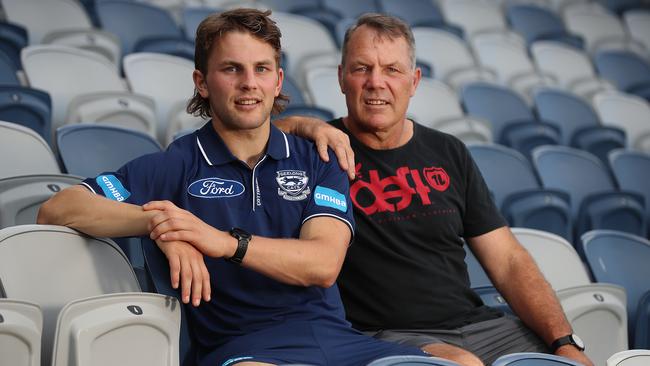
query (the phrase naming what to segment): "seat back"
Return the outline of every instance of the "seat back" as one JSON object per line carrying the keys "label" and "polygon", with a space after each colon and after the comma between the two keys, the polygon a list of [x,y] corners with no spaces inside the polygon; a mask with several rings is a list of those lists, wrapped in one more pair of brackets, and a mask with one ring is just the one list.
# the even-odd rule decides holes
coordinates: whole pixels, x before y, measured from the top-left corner
{"label": "seat back", "polygon": [[512,228],[513,233],[517,239],[530,254],[533,258],[544,276],[554,290],[558,291],[563,289],[587,285],[591,283],[587,270],[584,266],[577,252],[572,245],[566,239],[554,234],[538,230],[525,228]]}
{"label": "seat back", "polygon": [[435,366],[460,366],[456,363],[442,358],[436,357],[414,356],[387,356],[370,362],[367,366],[420,366],[420,365],[424,366],[428,365]]}
{"label": "seat back", "polygon": [[458,97],[455,91],[441,81],[428,78],[422,78],[413,96],[410,101],[407,112],[407,116],[424,125],[433,128],[440,122],[447,120],[460,118],[464,116]]}
{"label": "seat back", "polygon": [[35,224],[38,211],[42,203],[61,190],[81,182],[81,178],[67,175],[45,175],[25,175],[0,179],[0,209],[0,228],[3,228],[16,225]]}
{"label": "seat back", "polygon": [[62,126],[57,132],[57,145],[60,158],[65,169],[68,173],[86,177],[93,177],[105,171],[115,171],[127,162],[143,155],[161,151],[160,145],[150,136],[140,132],[118,127],[86,124]]}
{"label": "seat back", "polygon": [[627,350],[618,352],[612,355],[607,361],[606,366],[644,366],[650,364],[650,350],[646,349],[635,349],[631,350]]}
{"label": "seat back", "polygon": [[[477,34],[484,32],[505,30],[507,27],[503,12],[500,7],[496,2],[479,2],[472,0],[447,0],[439,2],[446,20],[451,23],[460,25],[467,39],[471,38]],[[419,48],[422,45],[416,42]]]}
{"label": "seat back", "polygon": [[646,207],[646,216],[650,222],[650,185],[646,183],[650,181],[650,153],[646,153],[630,150],[618,149],[612,151],[609,155],[610,166],[617,182],[620,188],[626,190],[638,193],[645,197]]}
{"label": "seat back", "polygon": [[20,225],[0,230],[0,280],[5,297],[22,299],[39,304],[43,311],[42,365],[50,365],[56,319],[62,307],[70,301],[102,294],[122,292],[139,292],[140,288],[133,270],[123,252],[111,240],[88,237],[76,231],[65,227],[44,225]]}
{"label": "seat back", "polygon": [[306,78],[306,85],[312,101],[314,105],[327,109],[333,112],[336,117],[340,117],[347,116],[347,107],[345,97],[341,92],[338,80],[338,72],[336,67],[322,67],[307,71]]}
{"label": "seat back", "polygon": [[557,296],[570,323],[575,333],[580,335],[586,345],[585,354],[597,365],[604,365],[608,357],[614,353],[628,348],[627,327],[626,294],[624,289],[615,285],[600,283],[564,289],[557,292]]}
{"label": "seat back", "polygon": [[48,92],[52,99],[52,125],[54,129],[62,125],[66,119],[69,103],[76,97],[90,93],[112,91],[126,92],[126,88],[112,63],[104,57],[93,52],[71,47],[59,45],[36,45],[26,47],[21,54],[24,70],[31,86]]}
{"label": "seat back", "polygon": [[38,305],[27,301],[8,299],[0,299],[0,354],[2,354],[2,361],[3,365],[21,366],[40,366],[41,338],[43,322],[43,316]]}
{"label": "seat back", "polygon": [[438,7],[437,4],[428,0],[411,0],[406,2],[397,0],[378,0],[377,2],[382,12],[388,13],[402,19],[411,26],[424,25],[431,25],[444,24],[445,21],[441,11]]}
{"label": "seat back", "polygon": [[506,11],[508,20],[512,28],[517,32],[522,35],[528,44],[541,39],[558,39],[567,34],[564,24],[562,20],[557,13],[548,8],[534,4],[520,3],[508,4]]}
{"label": "seat back", "polygon": [[635,321],[635,332],[633,336],[634,342],[633,347],[639,349],[650,349],[650,291],[646,291],[641,297],[637,305],[637,313]]}
{"label": "seat back", "polygon": [[[635,330],[634,321],[636,317],[636,308],[642,295],[650,289],[650,284],[647,280],[650,275],[650,269],[647,265],[650,257],[650,241],[644,238],[614,230],[593,230],[582,235],[582,245],[587,263],[596,281],[616,284],[625,288],[627,295],[627,313],[630,320],[628,325],[631,336]],[[634,344],[632,338],[630,344]]]}
{"label": "seat back", "polygon": [[376,13],[381,11],[377,3],[373,0],[358,0],[354,1],[342,0],[321,0],[322,5],[327,8],[338,12],[343,15],[347,17],[353,18],[357,18],[361,15],[365,13]]}
{"label": "seat back", "polygon": [[594,106],[603,124],[621,128],[625,131],[628,141],[628,147],[646,152],[650,152],[650,106],[647,101],[639,97],[629,94],[610,91],[597,93],[593,99]]}
{"label": "seat back", "polygon": [[600,126],[600,122],[598,116],[593,108],[588,101],[574,94],[561,89],[551,88],[539,89],[535,94],[534,99],[535,106],[539,117],[543,120],[554,124],[560,129],[562,138],[563,144],[569,145],[575,132],[582,128],[595,127]]}
{"label": "seat back", "polygon": [[626,32],[620,19],[597,2],[589,2],[580,4],[570,5],[563,13],[563,19],[569,31],[582,37],[585,42],[585,47],[588,51],[592,52],[603,46],[607,42],[614,42],[623,46],[627,38]]}
{"label": "seat back", "polygon": [[0,84],[5,85],[11,85],[20,86],[22,81],[18,78],[19,65],[18,67],[13,59],[3,51],[0,51]]}
{"label": "seat back", "polygon": [[135,45],[140,41],[147,38],[156,37],[166,37],[180,39],[185,39],[181,30],[176,24],[171,14],[166,10],[157,6],[140,2],[118,0],[110,1],[98,1],[95,6],[96,12],[102,29],[108,31],[117,35],[121,42],[122,50],[122,54],[126,55],[133,52]]}
{"label": "seat back", "polygon": [[[416,58],[432,66],[436,78],[444,81],[453,72],[466,68],[473,68],[478,67],[477,63],[467,45],[461,38],[449,32],[443,30],[426,27],[414,27],[413,33],[417,47],[416,48]],[[440,52],[440,49],[445,49],[445,52]]]}
{"label": "seat back", "polygon": [[214,13],[219,12],[219,9],[212,7],[203,6],[199,7],[191,6],[185,6],[182,10],[182,19],[183,31],[186,39],[190,41],[194,42],[196,37],[196,31],[200,23],[208,16]]}
{"label": "seat back", "polygon": [[624,50],[600,50],[594,57],[594,62],[599,75],[616,85],[619,90],[634,93],[636,85],[650,88],[650,63],[635,52]]}
{"label": "seat back", "polygon": [[59,174],[61,172],[53,152],[43,138],[31,129],[14,123],[0,121],[0,179],[14,176],[34,174]]}
{"label": "seat back", "polygon": [[[578,83],[597,80],[595,70],[588,55],[579,49],[554,41],[538,41],[531,45],[531,53],[536,65],[541,71],[554,77],[562,87],[574,90]],[[596,85],[592,88],[598,88],[601,86]],[[592,90],[586,90],[591,94]]]}
{"label": "seat back", "polygon": [[20,25],[4,21],[0,21],[0,50],[11,59],[16,70],[22,69],[22,65],[20,59],[20,52],[28,43],[28,37],[26,28]]}
{"label": "seat back", "polygon": [[180,304],[176,298],[156,294],[142,293],[120,293],[92,297],[73,301],[67,304],[61,311],[58,319],[54,343],[53,366],[82,365],[111,365],[138,366],[179,365],[178,349],[180,322]]}
{"label": "seat back", "polygon": [[570,359],[549,354],[535,353],[511,353],[497,358],[492,364],[492,366],[522,366],[526,365],[535,366],[580,366],[581,364]]}
{"label": "seat back", "polygon": [[640,9],[636,10],[632,9],[627,11],[623,15],[623,19],[627,29],[629,30],[631,37],[645,45],[646,49],[650,49],[650,12],[646,9]]}
{"label": "seat back", "polygon": [[52,118],[51,113],[52,108],[49,94],[40,90],[18,86],[6,86],[2,85],[0,88],[0,120],[16,123],[32,129],[37,132],[47,142],[51,141],[52,134],[51,121]]}
{"label": "seat back", "polygon": [[154,100],[156,109],[158,137],[159,141],[163,141],[171,118],[171,108],[180,102],[187,102],[192,98],[194,91],[194,85],[192,76],[194,69],[194,62],[176,56],[153,53],[133,53],[124,57],[123,62],[124,72],[133,92],[148,96]]}
{"label": "seat back", "polygon": [[506,85],[522,74],[527,74],[535,71],[533,64],[527,54],[525,42],[519,35],[513,32],[492,32],[488,33],[481,33],[471,39],[471,44],[479,62],[482,66],[493,69],[496,73],[501,83]]}

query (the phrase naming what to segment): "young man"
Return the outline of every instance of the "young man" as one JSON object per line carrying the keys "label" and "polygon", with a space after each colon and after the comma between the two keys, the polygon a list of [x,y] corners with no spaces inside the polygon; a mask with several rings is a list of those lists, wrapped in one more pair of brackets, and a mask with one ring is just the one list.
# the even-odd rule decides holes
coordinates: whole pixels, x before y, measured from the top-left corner
{"label": "young man", "polygon": [[[552,352],[591,365],[579,343],[575,345],[571,328],[552,290],[529,255],[512,234],[490,198],[489,192],[465,145],[454,137],[426,128],[406,118],[409,101],[414,94],[422,74],[415,66],[415,48],[413,36],[408,26],[396,18],[384,15],[370,14],[361,17],[345,36],[339,73],[340,87],[346,98],[348,115],[331,123],[347,135],[357,161],[353,164],[344,147],[337,149],[342,165],[355,170],[350,192],[357,224],[354,246],[350,248],[338,282],[348,318],[354,327],[378,338],[418,347],[434,355],[450,359],[465,365],[488,365],[502,354],[527,351]],[[495,285],[521,320],[486,307],[471,289],[464,259],[463,238],[475,253]],[[302,118],[300,126],[290,119],[277,122],[289,129],[305,129],[306,122]],[[336,133],[321,128],[320,142],[337,139]],[[338,146],[344,146],[348,138],[338,139]]]}
{"label": "young man", "polygon": [[323,163],[311,143],[282,133],[270,124],[270,111],[280,108],[283,71],[279,69],[280,31],[267,13],[244,8],[210,16],[200,24],[197,33],[194,79],[196,91],[187,111],[210,117],[212,121],[196,132],[174,142],[165,152],[142,157],[126,164],[116,172],[108,172],[84,181],[83,185],[64,190],[43,205],[39,215],[39,223],[66,225],[95,236],[122,236],[147,235],[156,242],[169,261],[172,285],[181,288],[183,302],[195,305],[188,308],[192,330],[198,343],[198,365],[262,365],[292,363],[305,363],[317,365],[364,365],[375,358],[401,354],[424,355],[419,349],[377,340],[353,330],[345,319],[336,281],[353,232],[352,212],[348,200],[349,184],[338,165]]}

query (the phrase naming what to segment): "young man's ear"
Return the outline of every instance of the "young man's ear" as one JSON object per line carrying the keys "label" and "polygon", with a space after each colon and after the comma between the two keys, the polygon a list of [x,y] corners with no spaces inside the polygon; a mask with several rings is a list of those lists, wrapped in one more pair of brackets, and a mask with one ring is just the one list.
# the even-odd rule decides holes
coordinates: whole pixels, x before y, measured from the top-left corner
{"label": "young man's ear", "polygon": [[207,86],[204,75],[198,70],[195,69],[193,72],[193,79],[195,86],[195,87],[199,94],[202,98],[206,98],[210,95],[209,94]]}
{"label": "young man's ear", "polygon": [[276,87],[275,94],[276,98],[281,93],[282,89],[283,82],[284,78],[284,72],[282,68],[278,68],[278,83]]}

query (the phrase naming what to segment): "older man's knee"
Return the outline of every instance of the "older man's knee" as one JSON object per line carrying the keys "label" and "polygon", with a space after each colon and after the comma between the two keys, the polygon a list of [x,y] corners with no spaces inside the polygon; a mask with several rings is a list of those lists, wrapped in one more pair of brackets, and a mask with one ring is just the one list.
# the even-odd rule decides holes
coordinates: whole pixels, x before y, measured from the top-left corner
{"label": "older man's knee", "polygon": [[436,343],[434,344],[429,344],[422,347],[422,350],[434,356],[448,359],[464,366],[484,366],[483,362],[475,355],[469,351],[453,345],[442,343]]}

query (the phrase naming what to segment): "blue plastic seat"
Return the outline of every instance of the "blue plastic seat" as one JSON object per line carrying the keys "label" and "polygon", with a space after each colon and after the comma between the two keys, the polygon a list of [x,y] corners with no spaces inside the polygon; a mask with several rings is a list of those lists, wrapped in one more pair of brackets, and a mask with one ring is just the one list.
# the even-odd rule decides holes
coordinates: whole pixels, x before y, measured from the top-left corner
{"label": "blue plastic seat", "polygon": [[290,105],[296,106],[299,105],[307,105],[303,92],[298,85],[290,76],[285,73],[283,83],[282,89],[282,93],[288,96]]}
{"label": "blue plastic seat", "polygon": [[435,2],[428,0],[411,0],[407,1],[395,0],[378,0],[379,6],[382,12],[396,16],[402,19],[412,27],[423,26],[444,29],[462,38],[464,35],[463,29],[458,26],[452,24],[446,23],[442,12]]}
{"label": "blue plastic seat", "polygon": [[588,101],[572,93],[560,89],[550,88],[544,88],[537,91],[534,96],[534,101],[537,113],[540,119],[557,127],[561,131],[562,144],[578,148],[589,152],[599,157],[601,161],[606,162],[608,153],[614,149],[626,146],[626,135],[622,129],[612,126],[603,126],[596,112]]}
{"label": "blue plastic seat", "polygon": [[[582,246],[586,261],[595,280],[601,282],[616,284],[625,288],[627,296],[628,330],[630,337],[630,344],[636,346],[634,336],[636,330],[637,308],[642,298],[650,289],[650,265],[650,241],[644,238],[615,230],[594,230],[582,234]],[[644,299],[646,309],[640,311],[647,311],[647,299]]]}
{"label": "blue plastic seat", "polygon": [[600,76],[610,81],[620,90],[624,92],[637,95],[650,101],[650,63],[634,52],[623,50],[603,50],[596,53],[594,57],[594,63]]}
{"label": "blue plastic seat", "polygon": [[504,216],[513,227],[525,227],[547,231],[561,236],[570,241],[573,235],[572,224],[572,218],[569,195],[564,190],[543,188],[530,162],[520,153],[513,149],[498,144],[472,144],[468,147],[488,186],[493,195],[496,204]]}
{"label": "blue plastic seat", "polygon": [[621,189],[641,194],[645,198],[646,206],[646,215],[649,231],[646,236],[650,239],[650,154],[632,150],[619,149],[612,151],[609,155],[609,161],[611,169],[618,184]]}
{"label": "blue plastic seat", "polygon": [[646,291],[641,297],[637,305],[637,314],[634,327],[635,328],[635,332],[633,336],[634,340],[634,344],[633,347],[637,349],[650,349],[650,291]]}
{"label": "blue plastic seat", "polygon": [[15,64],[11,57],[7,55],[4,51],[0,50],[0,85],[9,85],[20,86],[21,84],[19,79],[17,75],[18,68]]}
{"label": "blue plastic seat", "polygon": [[322,7],[338,12],[343,17],[356,18],[365,13],[377,13],[381,11],[375,0],[356,0],[352,1],[348,0],[321,0]]}
{"label": "blue plastic seat", "polygon": [[4,86],[0,85],[0,120],[11,122],[30,128],[39,133],[44,140],[50,143],[52,134],[51,126],[52,112],[52,107],[50,95],[43,91],[26,87],[16,86]]}
{"label": "blue plastic seat", "polygon": [[496,84],[484,82],[471,82],[462,87],[460,94],[464,107],[468,114],[489,121],[492,125],[495,142],[514,148],[527,156],[534,147],[542,145],[558,144],[560,140],[560,132],[555,126],[538,120],[523,98],[509,88]]}
{"label": "blue plastic seat", "polygon": [[582,366],[582,364],[567,358],[550,354],[534,353],[514,353],[506,355],[500,357],[492,363],[492,366]]}
{"label": "blue plastic seat", "polygon": [[156,38],[160,43],[162,38],[167,38],[171,43],[176,42],[181,43],[186,40],[182,31],[176,24],[171,14],[162,8],[144,3],[124,0],[106,0],[95,3],[96,10],[102,29],[108,31],[117,35],[120,39],[122,47],[122,54],[125,55],[134,52],[139,42],[143,42],[148,38]]}
{"label": "blue plastic seat", "polygon": [[452,361],[436,357],[416,356],[388,356],[371,362],[366,366],[424,366],[428,365],[433,366],[460,366],[460,365]]}
{"label": "blue plastic seat", "polygon": [[321,4],[320,0],[264,0],[263,3],[273,9],[273,11],[288,12],[295,13],[305,9],[316,9],[321,8]]}
{"label": "blue plastic seat", "polygon": [[[566,190],[570,195],[575,235],[574,243],[578,242],[581,234],[591,229],[612,229],[624,231],[639,235],[645,235],[646,229],[645,209],[644,198],[638,193],[617,189],[612,176],[602,162],[596,156],[584,151],[562,146],[542,146],[533,150],[532,155],[534,165],[541,179],[543,186],[547,188]],[[581,248],[578,246],[579,253]]]}
{"label": "blue plastic seat", "polygon": [[182,28],[186,39],[190,41],[194,42],[196,35],[196,31],[200,23],[209,15],[220,11],[219,9],[211,7],[187,7],[187,6],[182,9]]}
{"label": "blue plastic seat", "polygon": [[28,45],[28,37],[27,30],[21,25],[5,22],[0,22],[0,50],[4,52],[13,62],[16,69],[22,69],[20,57],[21,49]]}
{"label": "blue plastic seat", "polygon": [[601,4],[613,12],[621,16],[625,11],[635,9],[646,9],[650,8],[650,4],[641,0],[596,0]]}
{"label": "blue plastic seat", "polygon": [[549,40],[561,42],[579,48],[583,48],[584,42],[580,36],[570,34],[567,30],[560,16],[548,8],[533,4],[519,4],[515,3],[507,6],[506,13],[508,21],[513,29],[524,37],[528,45],[539,40]]}

